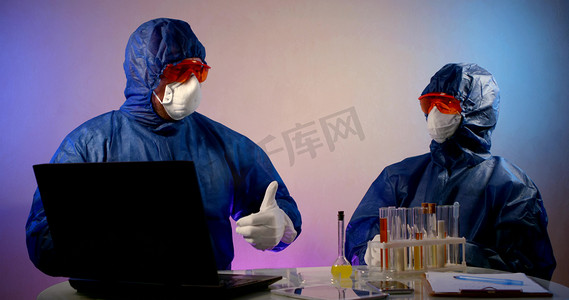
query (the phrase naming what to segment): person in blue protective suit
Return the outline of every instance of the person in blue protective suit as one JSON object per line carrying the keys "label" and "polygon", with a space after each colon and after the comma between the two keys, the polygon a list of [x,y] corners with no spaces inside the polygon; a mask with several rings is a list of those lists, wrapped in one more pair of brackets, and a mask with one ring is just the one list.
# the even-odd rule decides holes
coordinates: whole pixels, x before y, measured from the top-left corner
{"label": "person in blue protective suit", "polygon": [[385,168],[373,183],[355,211],[347,227],[346,248],[347,257],[354,264],[373,263],[374,251],[368,251],[367,242],[376,238],[379,233],[378,208],[383,207],[419,207],[423,203],[452,204],[456,201],[460,203],[459,235],[466,238],[466,261],[468,265],[524,273],[550,280],[556,264],[547,230],[548,219],[540,193],[532,181],[521,169],[499,156],[492,156],[490,152],[491,134],[497,123],[499,100],[499,89],[492,75],[476,64],[447,64],[435,74],[419,99],[426,117],[430,135],[433,139],[430,145],[430,153],[408,158]]}
{"label": "person in blue protective suit", "polygon": [[[237,220],[237,232],[256,248],[262,250],[281,251],[293,242],[301,231],[301,217],[295,202],[266,154],[248,138],[218,123],[195,111],[201,99],[201,86],[210,68],[205,61],[205,50],[187,22],[163,18],[149,21],[143,24],[131,35],[126,48],[124,66],[127,79],[125,94],[126,100],[119,110],[109,112],[89,120],[70,133],[63,141],[50,163],[136,161],[191,160],[195,163],[203,195],[204,208],[206,212],[218,269],[230,269],[234,254],[230,217]],[[57,275],[57,256],[54,250],[40,195],[37,189],[26,226],[27,245],[30,258],[37,268],[49,275]],[[163,184],[151,188],[178,188],[168,186],[166,174],[155,174],[148,180],[157,180]],[[147,188],[147,183],[141,183],[140,188]]]}

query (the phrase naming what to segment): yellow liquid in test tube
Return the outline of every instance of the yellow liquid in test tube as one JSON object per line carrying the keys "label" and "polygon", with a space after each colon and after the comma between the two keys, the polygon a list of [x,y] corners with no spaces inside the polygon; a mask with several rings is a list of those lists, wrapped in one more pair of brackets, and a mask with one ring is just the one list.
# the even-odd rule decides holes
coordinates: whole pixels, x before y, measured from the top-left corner
{"label": "yellow liquid in test tube", "polygon": [[[414,246],[414,269],[417,270],[421,270],[423,267],[423,254],[422,256],[423,247],[421,246]],[[422,240],[423,234],[421,233],[416,233],[416,239],[418,240]]]}
{"label": "yellow liquid in test tube", "polygon": [[332,276],[335,278],[339,278],[344,279],[350,278],[350,277],[352,273],[352,266],[350,265],[333,265],[331,269]]}

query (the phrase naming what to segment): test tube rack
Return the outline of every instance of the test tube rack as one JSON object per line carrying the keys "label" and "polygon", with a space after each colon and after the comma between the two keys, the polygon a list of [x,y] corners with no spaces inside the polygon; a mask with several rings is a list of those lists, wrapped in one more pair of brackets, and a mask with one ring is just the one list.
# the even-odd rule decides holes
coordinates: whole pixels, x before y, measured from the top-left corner
{"label": "test tube rack", "polygon": [[[373,251],[380,254],[381,257],[379,266],[370,266],[370,269],[386,273],[414,274],[429,271],[460,271],[466,269],[465,251],[466,241],[465,237],[447,237],[443,238],[426,238],[419,240],[411,239],[387,241],[389,242],[369,241],[368,246]],[[459,259],[458,253],[462,253],[462,260]]]}

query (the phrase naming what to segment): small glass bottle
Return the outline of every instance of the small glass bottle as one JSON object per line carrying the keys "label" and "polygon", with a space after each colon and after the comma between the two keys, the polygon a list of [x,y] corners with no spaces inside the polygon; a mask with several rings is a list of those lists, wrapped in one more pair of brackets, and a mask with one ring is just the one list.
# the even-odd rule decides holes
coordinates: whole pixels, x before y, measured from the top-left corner
{"label": "small glass bottle", "polygon": [[344,239],[345,234],[344,225],[344,211],[338,211],[338,256],[333,265],[331,269],[331,272],[335,280],[336,279],[347,279],[351,276],[352,272],[352,267],[348,260],[346,259],[345,254],[344,242],[345,238]]}

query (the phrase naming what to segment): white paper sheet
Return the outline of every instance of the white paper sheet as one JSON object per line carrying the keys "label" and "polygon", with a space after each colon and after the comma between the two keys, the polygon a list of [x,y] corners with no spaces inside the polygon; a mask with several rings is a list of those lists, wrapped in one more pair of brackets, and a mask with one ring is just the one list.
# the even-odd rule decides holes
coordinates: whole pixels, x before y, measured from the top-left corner
{"label": "white paper sheet", "polygon": [[[522,273],[483,274],[471,274],[451,272],[427,272],[425,275],[431,286],[434,293],[460,293],[461,290],[479,290],[491,288],[498,290],[521,290],[525,293],[548,293],[548,291]],[[463,275],[474,276],[488,278],[517,280],[522,281],[524,285],[509,285],[494,283],[456,279],[454,276],[460,276]]]}

